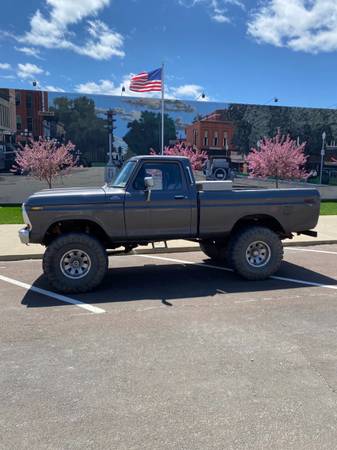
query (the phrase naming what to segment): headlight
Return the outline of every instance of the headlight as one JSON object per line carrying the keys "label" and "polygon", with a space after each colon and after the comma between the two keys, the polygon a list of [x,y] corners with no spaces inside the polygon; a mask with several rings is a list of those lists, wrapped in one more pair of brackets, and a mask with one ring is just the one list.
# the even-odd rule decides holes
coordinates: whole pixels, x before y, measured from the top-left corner
{"label": "headlight", "polygon": [[25,208],[25,204],[22,204],[22,214],[24,223],[31,229],[32,227],[32,225],[29,218]]}

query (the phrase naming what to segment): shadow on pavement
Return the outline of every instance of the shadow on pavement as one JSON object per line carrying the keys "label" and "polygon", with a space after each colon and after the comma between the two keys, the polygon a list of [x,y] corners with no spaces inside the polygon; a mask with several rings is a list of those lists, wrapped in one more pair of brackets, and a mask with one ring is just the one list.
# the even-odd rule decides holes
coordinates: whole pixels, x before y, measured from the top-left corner
{"label": "shadow on pavement", "polygon": [[[158,300],[170,307],[170,300],[209,297],[219,294],[225,294],[269,291],[305,288],[309,286],[271,279],[257,282],[251,282],[243,279],[231,272],[209,269],[194,265],[168,264],[145,264],[141,266],[130,266],[110,269],[101,286],[92,293],[68,296],[92,304],[122,302],[145,300]],[[337,280],[316,272],[288,262],[284,261],[277,276],[286,277],[323,284],[337,285]],[[62,303],[29,290],[21,302],[28,307],[44,307],[62,305]],[[34,286],[50,289],[45,277],[41,276],[34,282]],[[209,259],[204,262],[210,264]]]}

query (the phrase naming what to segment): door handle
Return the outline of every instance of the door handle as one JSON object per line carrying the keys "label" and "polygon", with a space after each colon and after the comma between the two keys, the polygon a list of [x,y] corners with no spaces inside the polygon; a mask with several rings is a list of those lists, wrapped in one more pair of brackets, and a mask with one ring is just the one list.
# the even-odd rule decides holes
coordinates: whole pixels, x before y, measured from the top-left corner
{"label": "door handle", "polygon": [[180,200],[188,198],[186,196],[182,195],[175,195],[174,198],[175,199],[179,200],[180,198]]}

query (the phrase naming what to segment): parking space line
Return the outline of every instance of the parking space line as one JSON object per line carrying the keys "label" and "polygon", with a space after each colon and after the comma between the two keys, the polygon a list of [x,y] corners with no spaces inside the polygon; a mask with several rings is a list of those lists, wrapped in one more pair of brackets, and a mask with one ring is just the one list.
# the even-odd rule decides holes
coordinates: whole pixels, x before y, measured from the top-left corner
{"label": "parking space line", "polygon": [[81,308],[93,313],[98,314],[105,313],[106,311],[104,309],[82,302],[78,300],[40,288],[31,285],[2,275],[0,275],[0,280],[20,287],[27,290],[31,291],[53,298],[62,302],[70,304]]}
{"label": "parking space line", "polygon": [[285,247],[285,250],[289,251],[294,251],[311,252],[327,254],[332,254],[337,255],[337,252],[332,251],[318,250],[312,249],[308,249],[293,247]]}
{"label": "parking space line", "polygon": [[[233,270],[229,268],[207,264],[199,263],[177,259],[157,256],[136,254],[141,257],[161,260],[175,262],[185,265],[191,265],[218,270],[233,272]],[[337,279],[336,281],[336,285],[332,285],[324,284],[313,282],[302,280],[292,278],[277,276],[272,276],[268,278],[283,281],[310,286],[321,287],[323,288],[337,290]]]}
{"label": "parking space line", "polygon": [[183,260],[165,257],[156,256],[152,255],[137,254],[133,256],[138,256],[151,259],[155,259],[173,262],[176,262],[180,264],[187,265],[193,265],[208,268],[216,269],[226,271],[233,272],[233,270],[232,269],[218,266],[210,265],[211,264],[198,263],[190,261]]}

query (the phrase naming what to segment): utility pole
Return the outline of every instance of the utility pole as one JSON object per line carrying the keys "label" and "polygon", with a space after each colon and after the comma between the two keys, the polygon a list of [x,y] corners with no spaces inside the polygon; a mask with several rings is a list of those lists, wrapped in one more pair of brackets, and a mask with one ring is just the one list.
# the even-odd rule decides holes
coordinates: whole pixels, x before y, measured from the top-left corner
{"label": "utility pole", "polygon": [[321,154],[320,171],[320,184],[322,184],[322,180],[323,168],[324,163],[325,147],[326,134],[325,130],[322,134],[322,143]]}
{"label": "utility pole", "polygon": [[115,117],[115,110],[109,109],[106,113],[107,119],[107,123],[106,127],[108,131],[108,155],[109,159],[105,169],[105,182],[110,183],[116,174],[116,165],[115,163],[117,155],[113,147],[113,142],[114,138],[113,135],[113,131],[115,128],[114,124],[116,120],[115,121],[114,115]]}

